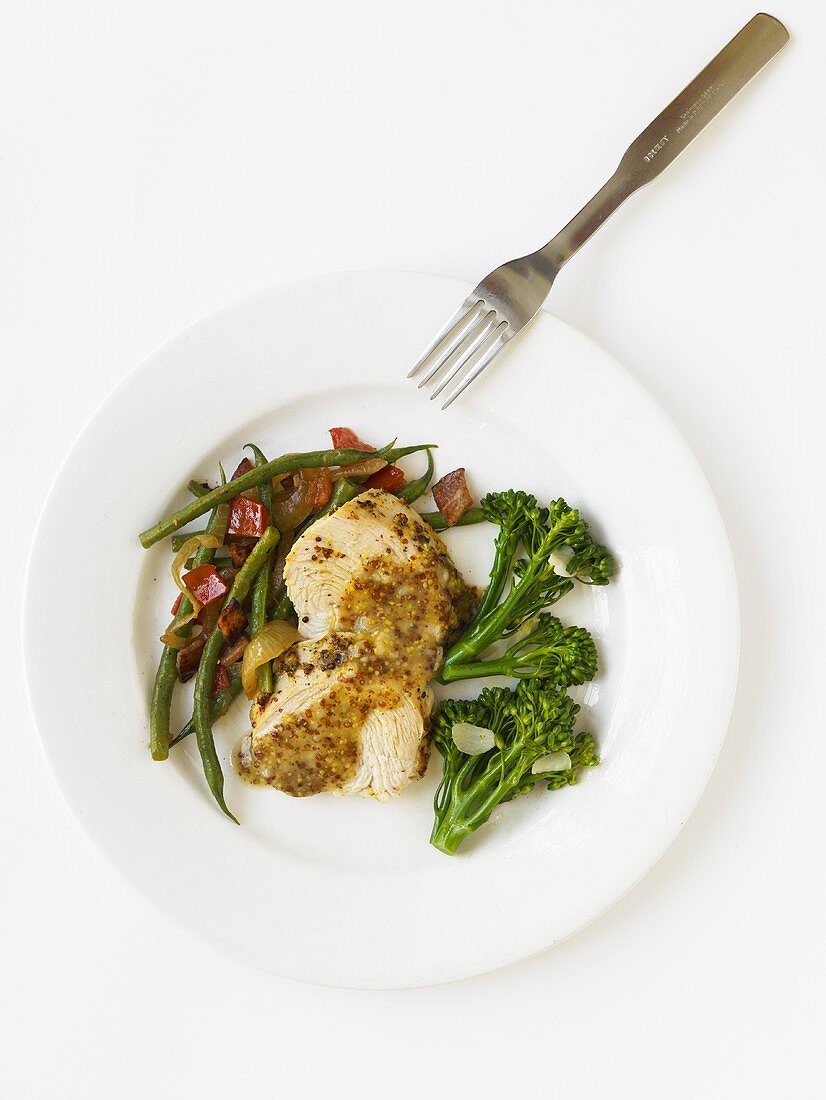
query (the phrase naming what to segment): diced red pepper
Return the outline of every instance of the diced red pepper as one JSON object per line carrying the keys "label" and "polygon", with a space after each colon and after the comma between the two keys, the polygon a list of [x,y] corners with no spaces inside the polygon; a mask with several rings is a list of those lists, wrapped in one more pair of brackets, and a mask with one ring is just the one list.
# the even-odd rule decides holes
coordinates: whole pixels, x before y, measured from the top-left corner
{"label": "diced red pepper", "polygon": [[264,505],[242,494],[231,499],[227,538],[257,538],[263,535],[270,522],[270,516]]}
{"label": "diced red pepper", "polygon": [[244,457],[237,467],[230,480],[234,481],[253,468],[253,465],[251,461],[248,457]]}
{"label": "diced red pepper", "polygon": [[227,670],[222,663],[219,663],[216,668],[212,686],[212,694],[214,695],[223,690],[229,686],[230,680]]}
{"label": "diced red pepper", "polygon": [[332,475],[330,469],[325,467],[308,471],[311,481],[310,493],[308,499],[314,509],[323,508],[329,500],[332,492]]}
{"label": "diced red pepper", "polygon": [[337,449],[342,448],[351,448],[366,451],[374,451],[376,448],[361,441],[357,435],[349,427],[334,427],[329,429],[333,447]]}
{"label": "diced red pepper", "polygon": [[173,616],[177,614],[180,608],[183,598],[183,594],[179,593],[171,609],[171,613]]}
{"label": "diced red pepper", "polygon": [[183,575],[183,583],[201,606],[206,606],[217,600],[222,599],[228,594],[229,587],[212,564],[204,564]]}
{"label": "diced red pepper", "polygon": [[389,492],[395,492],[406,484],[405,474],[399,467],[389,464],[370,476],[364,483],[365,488],[385,490]]}

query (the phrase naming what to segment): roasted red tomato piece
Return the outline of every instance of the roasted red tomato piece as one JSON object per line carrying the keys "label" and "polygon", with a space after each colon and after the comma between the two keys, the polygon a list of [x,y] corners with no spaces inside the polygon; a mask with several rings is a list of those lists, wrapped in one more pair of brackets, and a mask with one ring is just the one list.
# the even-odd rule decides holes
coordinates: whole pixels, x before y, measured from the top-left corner
{"label": "roasted red tomato piece", "polygon": [[394,492],[403,487],[407,481],[403,472],[398,466],[390,464],[371,475],[364,483],[365,488],[372,489],[381,489],[390,492]]}
{"label": "roasted red tomato piece", "polygon": [[347,427],[335,427],[328,429],[330,434],[333,447],[337,449],[344,448],[351,448],[359,450],[374,451],[376,448],[361,441],[354,431]]}

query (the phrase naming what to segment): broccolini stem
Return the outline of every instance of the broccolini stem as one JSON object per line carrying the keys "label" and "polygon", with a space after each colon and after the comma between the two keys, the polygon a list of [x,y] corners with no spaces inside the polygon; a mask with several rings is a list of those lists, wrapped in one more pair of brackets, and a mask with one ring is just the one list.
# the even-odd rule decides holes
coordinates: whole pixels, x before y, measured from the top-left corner
{"label": "broccolini stem", "polygon": [[498,676],[514,676],[519,674],[499,660],[492,659],[484,661],[475,661],[461,664],[455,661],[446,662],[439,674],[439,682],[446,684],[468,679]]}
{"label": "broccolini stem", "polygon": [[519,793],[520,783],[526,771],[530,768],[536,756],[525,753],[525,747],[519,742],[499,751],[493,750],[489,761],[497,760],[496,766],[486,769],[481,776],[469,783],[461,781],[462,773],[476,766],[479,758],[469,757],[470,765],[465,765],[447,791],[447,796],[436,809],[436,817],[429,842],[445,854],[453,855],[466,837],[487,822],[496,806]]}
{"label": "broccolini stem", "polygon": [[474,830],[474,826],[463,825],[458,827],[450,818],[436,819],[430,838],[430,844],[446,855],[455,855],[462,841]]}

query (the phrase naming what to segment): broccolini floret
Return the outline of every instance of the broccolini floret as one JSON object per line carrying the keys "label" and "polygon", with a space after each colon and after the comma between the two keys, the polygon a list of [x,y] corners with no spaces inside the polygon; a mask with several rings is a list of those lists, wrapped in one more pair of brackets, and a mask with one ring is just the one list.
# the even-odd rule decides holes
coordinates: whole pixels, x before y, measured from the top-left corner
{"label": "broccolini floret", "polygon": [[586,629],[574,626],[566,627],[554,616],[543,612],[535,619],[529,632],[518,636],[500,655],[463,664],[455,661],[448,666],[443,674],[443,682],[453,682],[464,679],[499,675],[520,678],[540,677],[562,687],[582,684],[594,678],[597,668],[597,653],[593,639]]}
{"label": "broccolini floret", "polygon": [[[539,785],[544,785],[551,790],[576,782],[580,769],[599,763],[592,735],[585,733],[573,734],[573,728],[579,707],[563,690],[545,679],[522,680],[515,690],[504,688],[485,688],[475,700],[448,700],[441,704],[432,722],[433,739],[444,759],[443,776],[435,797],[435,821],[430,842],[446,854],[454,854],[464,839],[487,821],[496,807]],[[467,755],[458,749],[453,740],[453,727],[458,723],[468,723],[493,731],[496,747],[477,756]],[[570,767],[558,772],[532,772],[533,765],[547,754],[566,751],[571,759]]]}
{"label": "broccolini floret", "polygon": [[[502,657],[484,659],[483,654],[493,644],[514,635],[573,588],[575,581],[598,585],[608,584],[614,566],[608,550],[591,539],[586,521],[560,497],[547,508],[538,507],[535,496],[519,491],[510,490],[487,495],[480,503],[488,519],[499,526],[489,584],[477,612],[466,630],[447,652],[438,678],[445,683],[476,676],[501,675],[546,677],[561,685],[584,682],[596,672],[596,653],[586,631],[577,628],[568,634],[551,616],[541,616],[527,637],[513,643]],[[520,545],[525,548],[525,556],[517,557]],[[510,588],[502,599],[510,579]]]}
{"label": "broccolini floret", "polygon": [[[580,769],[599,763],[593,735],[572,732],[579,708],[563,689],[592,679],[597,669],[597,653],[592,637],[583,627],[566,626],[547,610],[578,583],[605,585],[613,573],[613,561],[607,549],[591,538],[586,521],[560,497],[544,509],[529,493],[511,490],[489,495],[480,503],[486,518],[498,526],[490,582],[472,621],[446,654],[438,678],[445,684],[474,677],[505,676],[519,679],[517,688],[485,688],[475,700],[448,700],[442,703],[432,721],[433,740],[444,759],[443,776],[434,801],[435,822],[430,842],[446,854],[454,854],[464,839],[489,819],[494,808],[541,784],[551,790],[576,782]],[[476,755],[461,751],[453,739],[455,725],[468,724],[493,733],[494,748]],[[552,753],[567,753],[571,763],[559,771],[544,771],[538,761]],[[482,745],[490,735],[482,732]]]}

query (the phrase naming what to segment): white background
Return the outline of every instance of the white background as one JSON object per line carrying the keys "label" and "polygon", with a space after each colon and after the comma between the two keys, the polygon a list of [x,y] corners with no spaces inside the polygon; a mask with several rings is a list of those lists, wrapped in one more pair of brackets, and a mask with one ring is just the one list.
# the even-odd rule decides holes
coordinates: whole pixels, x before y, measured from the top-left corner
{"label": "white background", "polygon": [[[540,958],[458,985],[404,993],[357,993],[306,987],[246,969],[194,941],[135,894],[93,849],[60,796],[37,743],[22,685],[18,631],[24,558],[44,494],[65,452],[106,393],[142,358],[185,325],[257,289],[327,270],[386,267],[441,272],[472,280],[550,237],[609,175],[625,146],[755,10],[748,2],[491,2],[215,3],[26,0],[0,12],[0,440],[7,497],[2,569],[3,766],[0,770],[0,951],[6,1019],[0,1032],[0,1092],[9,1097],[495,1096],[531,1092],[566,1097],[822,1096],[824,718],[815,700],[823,672],[824,447],[821,405],[826,287],[822,276],[826,22],[817,3],[781,0],[792,44],[661,179],[622,210],[560,277],[549,306],[623,360],[661,402],[697,452],[723,510],[739,574],[743,631],[741,678],[729,735],[705,796],[674,846],[640,885],[590,928]],[[70,577],[66,593],[82,616],[85,578]],[[94,669],[77,691],[94,691]]]}

